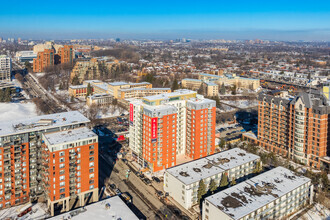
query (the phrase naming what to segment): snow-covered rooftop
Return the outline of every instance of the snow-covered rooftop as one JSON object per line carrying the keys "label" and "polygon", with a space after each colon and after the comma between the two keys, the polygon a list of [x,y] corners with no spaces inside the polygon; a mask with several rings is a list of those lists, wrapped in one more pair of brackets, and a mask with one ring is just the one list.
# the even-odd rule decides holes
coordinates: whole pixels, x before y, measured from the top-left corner
{"label": "snow-covered rooftop", "polygon": [[123,202],[119,196],[116,196],[109,198],[87,206],[83,210],[83,208],[66,213],[50,218],[50,220],[65,220],[69,219],[84,220],[109,220],[113,219],[118,220],[118,219],[125,220],[134,220],[134,219],[138,220],[137,216],[131,211],[127,205]]}
{"label": "snow-covered rooftop", "polygon": [[201,180],[215,175],[249,162],[259,159],[259,156],[254,155],[247,152],[239,148],[232,149],[215,154],[205,157],[199,159],[166,169],[166,172],[170,174],[178,179],[182,182],[187,185],[197,182]]}
{"label": "snow-covered rooftop", "polygon": [[239,219],[264,206],[282,196],[311,181],[310,179],[303,176],[299,176],[293,172],[283,167],[278,167],[269,171],[222,191],[208,197],[204,199],[220,209],[229,216],[234,219]]}
{"label": "snow-covered rooftop", "polygon": [[19,120],[2,122],[0,124],[0,136],[6,136],[15,134],[24,133],[42,130],[48,129],[54,127],[60,127],[69,125],[83,123],[87,123],[91,121],[83,115],[77,111],[71,111],[69,112],[65,112],[53,114],[38,116]]}
{"label": "snow-covered rooftop", "polygon": [[169,99],[171,97],[173,97],[182,95],[195,94],[193,93],[198,94],[194,91],[185,89],[181,89],[170,93],[167,93],[156,95],[144,97],[144,99],[152,101],[152,100]]}
{"label": "snow-covered rooftop", "polygon": [[89,138],[95,137],[96,139],[97,135],[95,133],[86,127],[81,127],[83,128],[79,128],[70,130],[55,132],[49,133],[45,133],[44,136],[49,145],[55,145],[59,144],[68,143],[75,141],[82,140]]}
{"label": "snow-covered rooftop", "polygon": [[113,83],[109,83],[109,85],[114,86],[128,85],[128,83],[124,82],[111,82]]}

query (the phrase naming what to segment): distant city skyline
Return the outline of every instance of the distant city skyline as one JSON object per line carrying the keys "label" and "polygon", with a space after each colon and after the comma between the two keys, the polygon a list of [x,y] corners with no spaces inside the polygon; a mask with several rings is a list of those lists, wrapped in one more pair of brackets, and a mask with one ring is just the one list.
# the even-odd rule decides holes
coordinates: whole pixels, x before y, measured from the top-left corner
{"label": "distant city skyline", "polygon": [[129,1],[124,2],[116,1],[98,1],[94,3],[89,1],[57,1],[56,5],[38,0],[32,2],[20,1],[2,3],[3,10],[0,15],[0,36],[5,38],[10,37],[19,37],[27,39],[47,39],[96,38],[114,38],[118,37],[128,39],[168,39],[179,38],[204,39],[246,39],[291,40],[324,41],[330,41],[330,1],[320,1],[311,3],[306,1],[288,1],[280,0],[275,3],[260,1],[228,1],[224,2],[216,1],[180,1],[168,0],[166,4],[149,0],[141,2]]}

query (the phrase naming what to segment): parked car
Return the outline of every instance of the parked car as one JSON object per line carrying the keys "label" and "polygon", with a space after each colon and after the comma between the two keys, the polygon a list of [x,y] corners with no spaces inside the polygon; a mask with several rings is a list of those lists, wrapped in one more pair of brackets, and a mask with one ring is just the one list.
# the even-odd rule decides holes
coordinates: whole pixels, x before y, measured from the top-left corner
{"label": "parked car", "polygon": [[110,184],[110,188],[114,190],[117,188],[115,184]]}
{"label": "parked car", "polygon": [[115,192],[117,195],[121,194],[121,191],[117,188],[115,191]]}
{"label": "parked car", "polygon": [[163,198],[164,197],[164,193],[162,191],[158,191],[157,189],[156,194],[158,198]]}
{"label": "parked car", "polygon": [[152,180],[153,180],[158,183],[160,183],[161,182],[159,178],[154,176],[153,175]]}
{"label": "parked car", "polygon": [[152,183],[150,179],[146,178],[144,178],[143,181],[145,184],[150,185],[152,184],[150,183]]}

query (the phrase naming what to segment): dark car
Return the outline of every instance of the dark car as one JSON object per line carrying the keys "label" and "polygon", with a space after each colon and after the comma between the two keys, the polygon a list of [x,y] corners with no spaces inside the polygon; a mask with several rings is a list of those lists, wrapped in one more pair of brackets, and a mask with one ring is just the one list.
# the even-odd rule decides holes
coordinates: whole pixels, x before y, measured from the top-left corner
{"label": "dark car", "polygon": [[110,184],[110,188],[114,190],[117,188],[115,184]]}
{"label": "dark car", "polygon": [[144,178],[143,181],[145,184],[150,185],[152,184],[150,183],[152,183],[150,179],[146,178]]}
{"label": "dark car", "polygon": [[154,176],[153,175],[152,180],[153,180],[158,183],[160,183],[161,182],[159,178]]}
{"label": "dark car", "polygon": [[117,195],[122,193],[121,192],[119,189],[118,189],[116,189],[115,192]]}
{"label": "dark car", "polygon": [[157,189],[156,194],[158,198],[163,198],[164,197],[164,193],[162,191],[158,191]]}
{"label": "dark car", "polygon": [[140,174],[139,177],[142,179],[144,179],[145,175],[144,177],[144,174]]}

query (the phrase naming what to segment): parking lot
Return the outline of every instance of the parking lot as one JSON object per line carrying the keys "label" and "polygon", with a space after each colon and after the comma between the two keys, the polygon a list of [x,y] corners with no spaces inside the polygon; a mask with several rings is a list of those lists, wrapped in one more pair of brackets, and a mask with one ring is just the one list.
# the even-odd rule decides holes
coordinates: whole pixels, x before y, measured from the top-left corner
{"label": "parking lot", "polygon": [[256,125],[249,125],[235,124],[231,124],[233,125],[228,125],[217,129],[220,133],[220,139],[222,139],[222,137],[225,141],[229,141],[241,138],[242,134],[248,131],[256,131]]}

